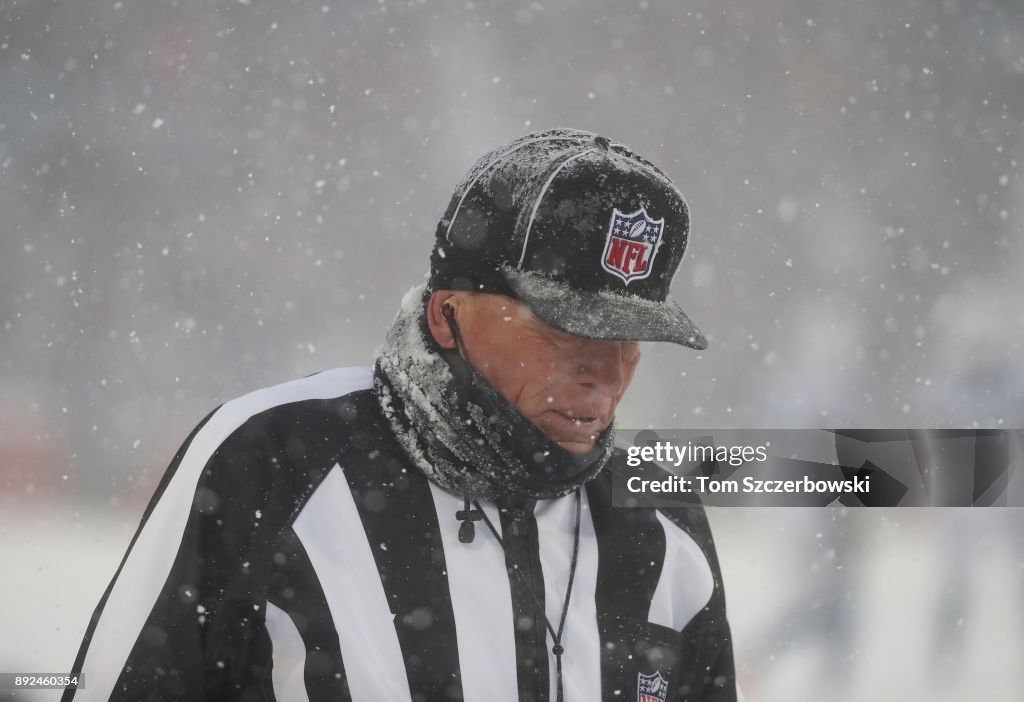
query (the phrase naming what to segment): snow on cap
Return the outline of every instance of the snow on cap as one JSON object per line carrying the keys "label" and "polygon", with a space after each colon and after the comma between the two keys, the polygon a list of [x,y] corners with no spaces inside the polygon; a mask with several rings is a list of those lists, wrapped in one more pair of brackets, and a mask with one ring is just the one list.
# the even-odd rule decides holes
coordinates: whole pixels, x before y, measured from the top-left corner
{"label": "snow on cap", "polygon": [[702,333],[668,294],[671,281],[685,252],[689,229],[688,206],[679,191],[662,171],[621,144],[582,130],[557,129],[529,134],[480,158],[460,184],[439,224],[431,260],[430,289],[466,290],[504,294],[524,301],[542,321],[565,332],[590,339],[649,341],[668,341],[700,350],[708,345]]}

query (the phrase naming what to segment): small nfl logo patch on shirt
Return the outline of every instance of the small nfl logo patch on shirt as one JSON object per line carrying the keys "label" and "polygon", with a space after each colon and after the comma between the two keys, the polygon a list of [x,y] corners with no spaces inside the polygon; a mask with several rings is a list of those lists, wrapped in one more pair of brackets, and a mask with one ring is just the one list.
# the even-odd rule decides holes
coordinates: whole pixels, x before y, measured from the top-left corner
{"label": "small nfl logo patch on shirt", "polygon": [[626,285],[633,280],[648,278],[664,232],[664,218],[657,220],[651,219],[643,208],[632,213],[624,214],[616,208],[613,212],[602,260],[602,269],[621,278]]}
{"label": "small nfl logo patch on shirt", "polygon": [[657,671],[651,675],[638,674],[638,702],[665,702],[667,697],[668,689],[668,681],[661,675],[660,671]]}

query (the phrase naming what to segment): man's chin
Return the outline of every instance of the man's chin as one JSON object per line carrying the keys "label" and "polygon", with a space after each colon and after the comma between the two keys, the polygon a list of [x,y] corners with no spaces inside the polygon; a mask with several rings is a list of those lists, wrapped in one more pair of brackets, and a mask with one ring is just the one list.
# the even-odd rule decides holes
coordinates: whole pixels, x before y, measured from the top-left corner
{"label": "man's chin", "polygon": [[597,440],[591,439],[586,441],[572,440],[556,440],[556,444],[572,453],[580,455],[585,454],[594,448]]}

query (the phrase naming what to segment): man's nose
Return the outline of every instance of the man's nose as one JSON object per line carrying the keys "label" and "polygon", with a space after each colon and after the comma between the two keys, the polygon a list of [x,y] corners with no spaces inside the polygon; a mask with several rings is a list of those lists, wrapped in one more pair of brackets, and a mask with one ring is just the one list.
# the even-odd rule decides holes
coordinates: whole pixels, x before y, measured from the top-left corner
{"label": "man's nose", "polygon": [[623,346],[620,342],[606,341],[587,341],[585,351],[581,354],[578,369],[578,381],[582,384],[592,386],[610,396],[616,396],[623,390],[628,371],[628,363],[625,357]]}

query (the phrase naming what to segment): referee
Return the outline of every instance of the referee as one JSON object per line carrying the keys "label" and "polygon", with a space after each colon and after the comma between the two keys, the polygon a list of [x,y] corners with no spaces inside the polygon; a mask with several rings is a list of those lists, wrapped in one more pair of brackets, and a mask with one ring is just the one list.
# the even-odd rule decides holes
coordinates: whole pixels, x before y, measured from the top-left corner
{"label": "referee", "polygon": [[[668,293],[689,237],[688,206],[666,175],[623,145],[583,131],[563,129],[529,134],[482,157],[459,185],[438,227],[428,283],[407,293],[374,367],[330,370],[231,400],[207,416],[185,440],[160,483],[124,558],[96,609],[72,670],[84,674],[86,688],[66,691],[63,700],[152,700],[565,701],[624,700],[644,702],[737,700],[735,673],[720,572],[704,511],[699,504],[613,506],[612,484],[623,479],[626,453],[614,446],[614,414],[640,360],[639,341],[665,341],[703,350],[706,339]],[[656,466],[640,467],[656,479]]]}

